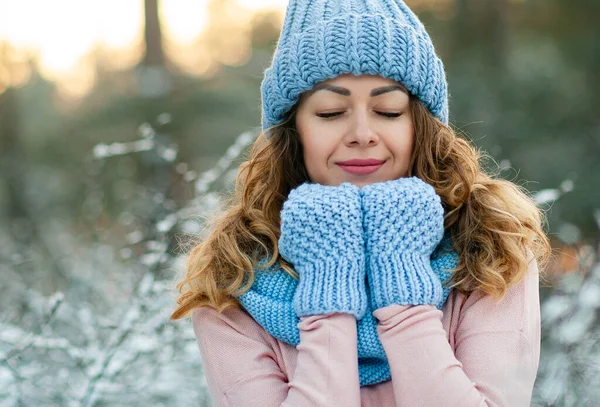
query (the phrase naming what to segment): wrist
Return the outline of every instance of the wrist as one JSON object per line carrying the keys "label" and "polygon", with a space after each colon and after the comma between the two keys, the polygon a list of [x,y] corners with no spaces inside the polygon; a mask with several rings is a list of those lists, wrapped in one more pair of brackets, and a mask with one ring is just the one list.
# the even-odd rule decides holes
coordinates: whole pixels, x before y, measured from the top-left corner
{"label": "wrist", "polygon": [[367,295],[365,281],[365,268],[364,257],[360,258],[325,258],[317,259],[309,265],[304,266],[297,270],[299,275],[299,282],[294,296],[293,303],[294,310],[298,316],[317,315],[337,312],[351,314],[360,319],[364,316],[367,306]]}
{"label": "wrist", "polygon": [[429,256],[413,252],[396,252],[389,254],[375,256],[369,258],[369,283],[371,294],[371,304],[373,309],[378,309],[392,304],[405,305],[436,305],[440,303],[444,294],[442,284],[431,268]]}

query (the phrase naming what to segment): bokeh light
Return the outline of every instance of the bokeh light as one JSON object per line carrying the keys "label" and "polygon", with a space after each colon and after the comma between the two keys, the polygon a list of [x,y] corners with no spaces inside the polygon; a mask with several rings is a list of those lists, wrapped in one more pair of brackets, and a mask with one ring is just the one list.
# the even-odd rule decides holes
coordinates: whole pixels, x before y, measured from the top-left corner
{"label": "bokeh light", "polygon": [[[0,0],[0,43],[5,42],[24,56],[19,61],[11,57],[10,84],[22,83],[28,74],[27,66],[16,69],[15,64],[22,64],[26,58],[33,58],[36,62],[41,75],[46,79],[56,83],[58,90],[67,96],[82,97],[94,86],[96,58],[103,55],[103,65],[111,69],[127,69],[137,63],[143,54],[141,47],[144,17],[144,0],[105,0],[101,2],[88,0],[55,0],[51,2],[40,0]],[[236,36],[224,36],[220,39],[201,41],[202,34],[208,24],[208,14],[209,0],[170,0],[159,2],[159,10],[165,43],[165,50],[171,60],[189,73],[203,75],[214,71],[215,61],[236,66],[243,63],[249,58],[248,40],[243,29],[253,12],[266,7],[284,9],[288,0],[238,0],[231,3],[231,11],[227,16],[229,24],[243,28],[236,31]],[[7,68],[3,67],[2,83],[7,83]]]}

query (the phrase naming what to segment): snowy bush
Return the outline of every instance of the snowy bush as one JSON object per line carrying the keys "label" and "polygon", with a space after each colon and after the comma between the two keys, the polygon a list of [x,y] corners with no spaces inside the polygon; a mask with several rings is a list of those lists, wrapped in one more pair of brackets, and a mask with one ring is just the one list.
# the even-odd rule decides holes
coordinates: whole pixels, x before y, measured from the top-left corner
{"label": "snowy bush", "polygon": [[542,304],[542,341],[541,358],[532,405],[541,407],[560,406],[597,406],[600,399],[600,332],[598,328],[600,321],[600,249],[584,245],[580,250],[581,267],[578,271],[566,274],[559,278],[557,286],[550,295]]}
{"label": "snowy bush", "polygon": [[[184,251],[172,250],[172,244],[203,231],[203,220],[219,207],[220,195],[211,190],[219,180],[230,187],[236,171],[232,164],[253,140],[255,133],[242,133],[212,169],[198,175],[186,163],[177,162],[177,148],[160,144],[156,132],[149,124],[140,127],[140,139],[132,142],[96,146],[90,161],[97,178],[103,175],[97,169],[120,156],[145,152],[165,162],[195,191],[193,199],[177,202],[151,186],[137,190],[136,213],[123,212],[117,223],[95,240],[79,236],[50,218],[37,226],[55,262],[57,273],[67,284],[61,289],[45,297],[48,283],[41,287],[34,283],[53,270],[44,257],[31,248],[19,247],[4,232],[0,232],[1,303],[0,332],[0,407],[19,406],[211,406],[197,346],[189,319],[172,322],[169,317],[175,306],[174,280],[182,271]],[[85,204],[91,212],[102,207],[99,182],[92,182]],[[124,235],[124,243],[114,236]]]}

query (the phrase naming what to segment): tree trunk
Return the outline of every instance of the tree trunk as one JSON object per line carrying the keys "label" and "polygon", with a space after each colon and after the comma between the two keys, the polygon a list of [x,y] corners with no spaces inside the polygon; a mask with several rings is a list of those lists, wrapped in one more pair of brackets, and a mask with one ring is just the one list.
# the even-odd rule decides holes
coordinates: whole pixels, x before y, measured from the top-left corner
{"label": "tree trunk", "polygon": [[136,69],[137,83],[137,90],[139,95],[145,98],[157,98],[166,96],[172,91],[172,83],[162,45],[162,36],[158,11],[158,0],[145,0],[145,54],[143,59]]}
{"label": "tree trunk", "polygon": [[162,45],[162,35],[158,11],[158,0],[145,0],[145,44],[146,50],[142,65],[149,66],[165,66],[165,60]]}

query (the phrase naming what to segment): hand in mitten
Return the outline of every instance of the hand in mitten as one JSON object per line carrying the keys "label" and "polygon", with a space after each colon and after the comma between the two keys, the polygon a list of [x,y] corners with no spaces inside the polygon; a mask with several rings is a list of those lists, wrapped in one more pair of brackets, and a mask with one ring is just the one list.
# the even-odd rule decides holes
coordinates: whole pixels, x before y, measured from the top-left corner
{"label": "hand in mitten", "polygon": [[279,244],[279,251],[283,258],[292,264],[299,276],[298,286],[294,295],[293,306],[298,316],[302,316],[337,312],[350,313],[360,320],[366,311],[367,301],[365,281],[365,265],[360,190],[357,186],[349,183],[343,183],[339,186],[328,186],[310,183],[305,183],[291,191],[283,206],[281,214],[282,223]]}
{"label": "hand in mitten", "polygon": [[363,223],[366,245],[367,278],[371,294],[372,308],[377,309],[391,304],[412,305],[430,304],[436,305],[442,300],[443,292],[441,282],[432,269],[430,263],[430,256],[442,238],[444,233],[443,218],[444,213],[440,198],[435,192],[434,188],[416,177],[411,177],[366,185],[361,190],[363,213]]}

